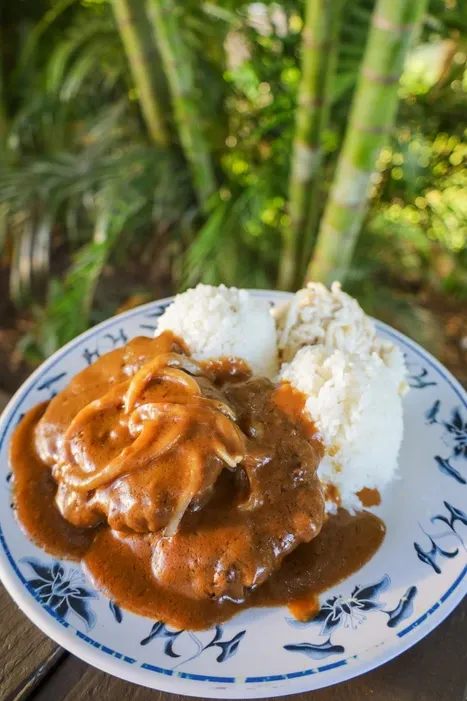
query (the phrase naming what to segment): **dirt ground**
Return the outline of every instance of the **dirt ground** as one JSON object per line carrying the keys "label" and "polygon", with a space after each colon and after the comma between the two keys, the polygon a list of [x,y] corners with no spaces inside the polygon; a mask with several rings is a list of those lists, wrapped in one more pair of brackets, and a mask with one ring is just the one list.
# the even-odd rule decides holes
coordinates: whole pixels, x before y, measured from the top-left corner
{"label": "dirt ground", "polygon": [[[432,293],[425,293],[417,297],[417,303],[422,305],[436,322],[436,333],[442,336],[436,340],[436,349],[432,348],[439,360],[467,387],[467,316],[465,304],[453,298],[441,297]],[[7,275],[4,267],[0,272],[0,391],[12,394],[35,368],[24,359],[17,346],[23,337],[32,327],[32,321],[27,315],[16,310],[8,298]],[[131,295],[130,290],[135,290],[135,279],[142,280],[141,271],[133,270],[129,267],[127,273],[127,279],[122,281],[121,276],[116,280],[112,274],[107,275],[99,295],[106,302],[105,307],[107,309],[109,298],[114,301],[113,308],[123,309],[140,304],[153,298],[161,298],[171,293],[168,279],[160,279],[156,282],[152,278],[146,288],[152,290],[154,294]],[[397,318],[389,320],[397,328]],[[407,333],[406,327],[403,331]]]}

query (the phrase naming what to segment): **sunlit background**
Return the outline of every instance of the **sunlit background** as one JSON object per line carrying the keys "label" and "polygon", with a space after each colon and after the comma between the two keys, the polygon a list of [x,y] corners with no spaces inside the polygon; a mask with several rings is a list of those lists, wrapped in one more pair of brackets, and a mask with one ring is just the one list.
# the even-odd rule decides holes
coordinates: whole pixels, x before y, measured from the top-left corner
{"label": "sunlit background", "polygon": [[[304,64],[306,8],[317,0],[264,3],[178,0],[17,0],[0,9],[0,146],[2,153],[0,176],[0,387],[11,392],[33,365],[89,326],[118,311],[201,282],[252,287],[298,287],[303,280],[318,236],[324,237],[319,224],[331,188],[359,76],[375,4],[374,0],[346,0],[338,20],[326,109],[319,132],[320,172],[303,205],[312,207],[311,223],[290,254],[291,204],[296,194],[292,167],[297,137],[296,118]],[[338,276],[368,311],[408,333],[433,351],[462,379],[467,381],[467,168],[467,3],[462,0],[429,0],[412,37],[398,86],[398,116],[380,151],[371,179],[370,201],[349,260],[321,277]],[[396,7],[412,0],[393,0]]]}

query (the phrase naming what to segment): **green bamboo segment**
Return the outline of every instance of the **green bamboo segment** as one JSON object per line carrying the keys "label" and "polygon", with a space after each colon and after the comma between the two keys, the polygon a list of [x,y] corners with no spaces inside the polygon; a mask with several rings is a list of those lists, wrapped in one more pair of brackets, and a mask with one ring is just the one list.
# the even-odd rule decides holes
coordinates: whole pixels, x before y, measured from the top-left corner
{"label": "green bamboo segment", "polygon": [[194,184],[201,206],[205,207],[208,199],[216,189],[216,182],[208,140],[202,128],[202,121],[198,107],[201,97],[196,87],[191,55],[184,42],[180,24],[180,17],[183,12],[183,5],[175,0],[148,0],[148,5],[171,95],[175,120],[183,150],[192,172]]}
{"label": "green bamboo segment", "polygon": [[307,279],[329,283],[334,279],[343,279],[349,267],[357,239],[367,208],[371,179],[380,150],[386,143],[394,122],[398,101],[397,92],[406,54],[416,25],[426,8],[427,0],[378,0],[372,18],[372,22],[353,101],[343,146],[338,161],[331,191],[324,211],[314,255],[307,272]]}
{"label": "green bamboo segment", "polygon": [[141,0],[112,0],[113,9],[137,91],[143,115],[150,135],[155,144],[166,146],[171,139],[163,118],[163,110],[159,104],[157,92],[156,71],[157,50],[155,45],[144,4]]}
{"label": "green bamboo segment", "polygon": [[[1,59],[0,55],[0,148],[2,148],[5,144],[8,129],[8,125],[7,112],[5,100],[4,82],[3,75],[3,68]],[[0,244],[1,242],[1,235],[0,237]],[[1,244],[0,246],[0,252],[1,250]],[[1,229],[1,223],[0,226]]]}
{"label": "green bamboo segment", "polygon": [[318,199],[311,196],[320,171],[322,154],[321,149],[323,132],[328,120],[330,86],[336,69],[337,55],[337,36],[343,0],[306,0],[305,21],[302,38],[302,75],[299,89],[295,133],[289,189],[289,203],[290,225],[285,235],[279,278],[279,288],[290,289],[293,285],[296,277],[297,259],[301,241],[312,239],[313,235],[309,230],[316,222],[315,211]]}

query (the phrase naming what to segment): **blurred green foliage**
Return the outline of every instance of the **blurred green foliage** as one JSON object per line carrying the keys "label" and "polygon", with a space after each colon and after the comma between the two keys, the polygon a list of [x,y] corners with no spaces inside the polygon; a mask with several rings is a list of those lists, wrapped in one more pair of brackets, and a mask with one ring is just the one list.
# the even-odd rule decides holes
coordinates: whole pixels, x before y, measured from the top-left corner
{"label": "blurred green foliage", "polygon": [[[109,259],[124,269],[126,256],[143,257],[156,246],[167,259],[174,290],[202,281],[254,287],[275,287],[284,229],[288,226],[287,192],[297,90],[299,82],[303,1],[250,3],[233,0],[183,3],[182,33],[195,63],[199,112],[208,129],[218,186],[204,213],[199,209],[170,108],[167,85],[161,68],[157,77],[160,100],[164,106],[173,142],[165,151],[151,144],[139,108],[138,97],[108,0],[24,0],[1,9],[0,146],[2,153],[0,172],[0,254],[11,269],[10,293],[17,304],[32,307],[37,323],[33,346],[37,355],[46,355],[90,324],[94,292],[104,265]],[[381,155],[373,184],[371,205],[348,278],[348,287],[373,311],[392,304],[402,316],[406,297],[426,287],[467,299],[467,128],[467,5],[461,0],[432,0],[400,85],[400,106],[396,131]],[[323,202],[332,179],[374,4],[373,0],[347,0],[340,35],[338,67],[332,90],[330,121],[324,136]]]}

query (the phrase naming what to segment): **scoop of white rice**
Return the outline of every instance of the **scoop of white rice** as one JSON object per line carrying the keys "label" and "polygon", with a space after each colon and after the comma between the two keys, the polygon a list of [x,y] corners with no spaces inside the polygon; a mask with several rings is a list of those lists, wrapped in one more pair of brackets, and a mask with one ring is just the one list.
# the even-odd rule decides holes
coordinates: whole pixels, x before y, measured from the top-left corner
{"label": "scoop of white rice", "polygon": [[271,315],[268,302],[253,296],[247,291],[221,285],[217,287],[200,284],[196,287],[176,296],[173,302],[159,320],[156,335],[167,329],[180,336],[187,344],[194,358],[198,360],[204,360],[224,356],[238,357],[246,360],[255,374],[272,378],[277,374],[278,365],[275,324]]}
{"label": "scoop of white rice", "polygon": [[[308,397],[304,408],[314,422],[322,437],[326,453],[317,471],[323,484],[333,484],[339,490],[342,506],[350,510],[361,508],[361,502],[355,494],[365,487],[381,490],[395,475],[403,428],[400,388],[404,381],[405,368],[402,355],[394,345],[380,342],[379,352],[374,351],[366,354],[346,353],[339,349],[330,352],[323,344],[301,348],[291,362],[282,366],[279,379],[289,382]],[[327,510],[333,510],[334,506],[329,501],[326,505]]]}
{"label": "scoop of white rice", "polygon": [[307,287],[297,292],[291,302],[280,307],[274,311],[277,326],[279,351],[281,359],[286,362],[290,362],[300,348],[311,345],[322,344],[330,353],[335,349],[350,353],[369,353],[375,338],[375,330],[373,322],[364,312],[356,300],[341,290],[341,284],[334,282],[330,290],[321,283],[309,283]]}
{"label": "scoop of white rice", "polygon": [[[240,357],[247,361],[255,374],[277,378],[278,350],[284,363],[279,374],[279,380],[289,382],[308,397],[305,409],[320,431],[326,452],[319,468],[319,475],[323,484],[337,486],[343,507],[352,510],[362,507],[357,494],[364,487],[382,490],[395,476],[402,435],[402,397],[407,387],[405,380],[406,369],[401,351],[390,342],[377,338],[373,322],[365,314],[357,302],[342,291],[338,283],[333,284],[331,290],[318,283],[310,283],[306,289],[299,291],[291,302],[275,312],[277,331],[267,303],[244,290],[200,285],[176,297],[159,321],[157,333],[170,329],[185,340],[195,359],[205,360],[222,356]],[[330,500],[326,505],[328,511],[334,510],[335,506]]]}

